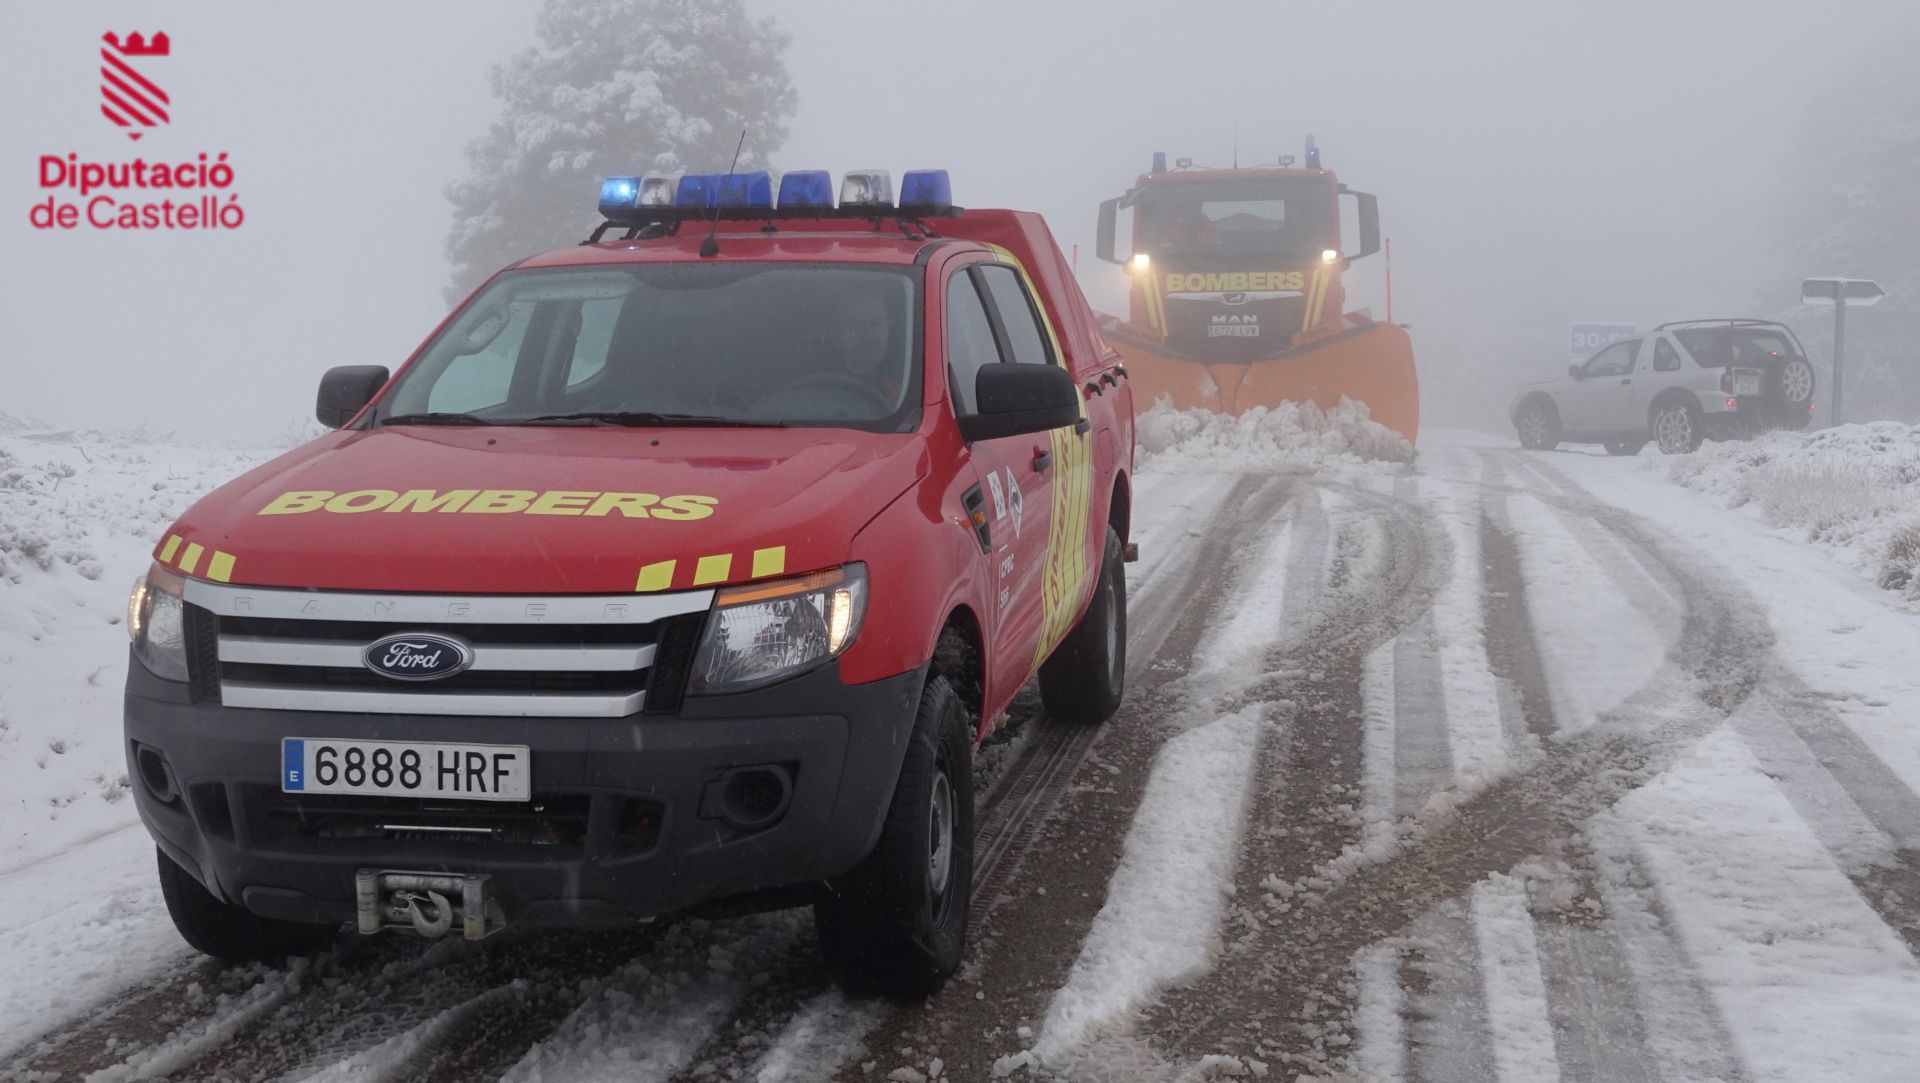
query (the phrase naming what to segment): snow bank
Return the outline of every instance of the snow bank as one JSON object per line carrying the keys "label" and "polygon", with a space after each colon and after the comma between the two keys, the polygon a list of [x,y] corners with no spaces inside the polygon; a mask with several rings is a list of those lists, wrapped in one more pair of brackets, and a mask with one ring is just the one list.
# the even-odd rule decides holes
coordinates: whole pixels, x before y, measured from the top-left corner
{"label": "snow bank", "polygon": [[1801,530],[1809,540],[1832,548],[1874,577],[1880,586],[1920,601],[1920,427],[1887,421],[1805,433],[1775,432],[1752,442],[1713,445],[1695,454],[1667,460],[1667,475],[1679,484],[1718,496],[1732,507],[1752,507],[1769,524]]}
{"label": "snow bank", "polygon": [[1213,469],[1262,469],[1284,472],[1308,471],[1328,463],[1379,461],[1406,463],[1413,461],[1413,446],[1400,434],[1372,420],[1365,405],[1343,398],[1337,406],[1325,410],[1311,403],[1285,403],[1271,410],[1259,406],[1237,418],[1199,409],[1178,411],[1162,402],[1138,415],[1139,466],[1167,472],[1203,472]]}
{"label": "snow bank", "polygon": [[224,446],[187,447],[138,434],[53,433],[22,425],[23,432],[0,435],[0,781],[0,872],[134,821],[121,746],[120,698],[127,656],[124,617],[129,583],[149,565],[152,545],[197,496],[276,453],[271,449]]}

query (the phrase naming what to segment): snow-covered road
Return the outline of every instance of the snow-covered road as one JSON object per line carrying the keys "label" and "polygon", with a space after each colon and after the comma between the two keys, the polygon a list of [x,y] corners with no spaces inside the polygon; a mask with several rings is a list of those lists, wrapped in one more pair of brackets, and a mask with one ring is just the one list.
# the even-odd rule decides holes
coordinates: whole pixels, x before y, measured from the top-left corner
{"label": "snow-covered road", "polygon": [[125,654],[115,607],[164,516],[190,493],[195,470],[222,477],[255,452],[0,438],[0,855],[0,1079],[239,1079],[792,1080],[1333,1078],[1383,1081],[1910,1080],[1920,1055],[1920,698],[1920,617],[1855,563],[1672,482],[1647,459],[1523,452],[1471,434],[1428,434],[1414,464],[1359,460],[1349,430],[1150,416],[1137,488],[1128,703],[1101,731],[1065,730],[1025,699],[986,757],[973,949],[947,993],[908,1007],[842,999],[825,981],[803,913],[667,921],[620,935],[505,934],[482,944],[354,937],[290,968],[222,969],[195,959],[174,939],[153,884],[151,848],[121,793],[116,695]]}

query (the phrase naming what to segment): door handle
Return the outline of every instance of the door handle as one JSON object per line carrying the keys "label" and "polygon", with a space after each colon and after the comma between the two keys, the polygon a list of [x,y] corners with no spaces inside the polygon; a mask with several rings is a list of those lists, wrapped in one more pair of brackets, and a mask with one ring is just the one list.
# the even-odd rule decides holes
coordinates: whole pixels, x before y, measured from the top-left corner
{"label": "door handle", "polygon": [[1032,460],[1032,469],[1036,472],[1044,472],[1050,467],[1052,460],[1052,451],[1035,448]]}

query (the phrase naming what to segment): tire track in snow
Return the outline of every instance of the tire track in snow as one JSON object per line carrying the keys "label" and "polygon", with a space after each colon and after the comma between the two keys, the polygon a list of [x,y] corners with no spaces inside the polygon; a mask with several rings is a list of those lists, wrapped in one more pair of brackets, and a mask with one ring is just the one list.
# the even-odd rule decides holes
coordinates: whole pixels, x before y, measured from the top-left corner
{"label": "tire track in snow", "polygon": [[[1920,799],[1825,701],[1776,659],[1769,660],[1760,694],[1734,721],[1746,744],[1864,899],[1916,956],[1920,956]],[[1599,503],[1583,487],[1547,463],[1530,462],[1531,468],[1570,501],[1589,505]]]}
{"label": "tire track in snow", "polygon": [[[1014,847],[1004,860],[1005,888],[989,899],[976,890],[975,906],[986,905],[986,920],[973,928],[969,959],[946,991],[922,1005],[896,1006],[864,1040],[884,1073],[903,1056],[922,1063],[938,1055],[948,1072],[963,1078],[986,1078],[996,1058],[1027,1046],[1018,1028],[1038,1028],[1054,993],[1065,982],[1121,858],[1125,836],[1144,793],[1154,755],[1184,715],[1192,690],[1186,677],[1208,632],[1222,624],[1234,589],[1248,570],[1239,556],[1253,551],[1293,493],[1294,482],[1271,476],[1247,476],[1240,478],[1177,577],[1166,575],[1136,639],[1129,629],[1129,693],[1117,717],[1093,731],[1093,741],[1077,769],[1061,773],[1045,808],[1028,817],[1030,843]],[[1026,886],[1027,846],[1048,864],[1043,882]],[[856,1064],[841,1067],[838,1078],[852,1082],[868,1078]]]}
{"label": "tire track in snow", "polygon": [[[1155,1017],[1189,1053],[1227,1052],[1280,1057],[1290,1070],[1344,1069],[1347,1039],[1339,1008],[1352,984],[1351,967],[1357,952],[1392,934],[1481,881],[1577,838],[1586,819],[1656,776],[1696,739],[1727,718],[1758,685],[1758,663],[1772,643],[1763,619],[1735,583],[1649,532],[1629,514],[1603,506],[1578,509],[1670,569],[1684,600],[1683,633],[1652,682],[1586,731],[1550,742],[1537,762],[1481,791],[1429,825],[1402,850],[1378,859],[1369,854],[1319,873],[1326,882],[1289,898],[1258,934],[1263,944],[1262,974],[1244,975],[1236,988],[1224,988],[1216,971],[1214,995],[1176,994]],[[1238,1000],[1229,1009],[1208,1012],[1212,1004]],[[1707,1059],[1727,1060],[1721,1045]]]}
{"label": "tire track in snow", "polygon": [[1450,544],[1426,515],[1405,501],[1355,487],[1328,486],[1346,505],[1333,511],[1332,560],[1318,577],[1319,553],[1296,549],[1300,573],[1288,582],[1325,583],[1320,592],[1300,591],[1309,618],[1299,636],[1276,645],[1267,662],[1268,676],[1227,704],[1265,702],[1284,717],[1281,734],[1261,748],[1251,823],[1235,879],[1237,906],[1222,931],[1224,949],[1214,970],[1191,986],[1169,992],[1140,1028],[1165,1052],[1193,1061],[1218,1053],[1280,1063],[1284,1074],[1343,1066],[1356,987],[1347,968],[1363,941],[1341,946],[1335,961],[1301,938],[1301,917],[1312,914],[1330,866],[1360,843],[1365,712],[1362,694],[1366,656],[1426,613],[1450,565]]}

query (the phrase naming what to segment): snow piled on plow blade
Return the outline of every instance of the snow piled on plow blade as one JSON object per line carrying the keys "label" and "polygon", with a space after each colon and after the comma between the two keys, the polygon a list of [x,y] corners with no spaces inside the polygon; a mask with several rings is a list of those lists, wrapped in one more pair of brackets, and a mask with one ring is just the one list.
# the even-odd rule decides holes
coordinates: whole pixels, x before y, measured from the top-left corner
{"label": "snow piled on plow blade", "polygon": [[1139,466],[1166,472],[1260,469],[1283,472],[1312,470],[1329,463],[1378,462],[1412,463],[1414,446],[1400,433],[1371,419],[1367,405],[1343,397],[1336,406],[1324,409],[1312,403],[1285,402],[1275,408],[1255,407],[1236,417],[1201,409],[1176,410],[1162,402],[1137,416]]}

